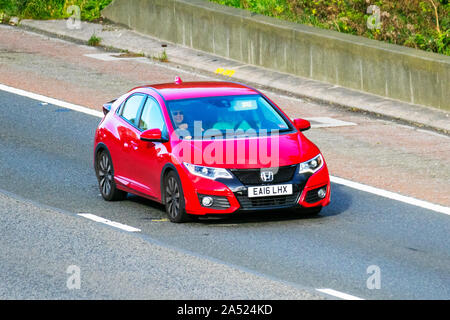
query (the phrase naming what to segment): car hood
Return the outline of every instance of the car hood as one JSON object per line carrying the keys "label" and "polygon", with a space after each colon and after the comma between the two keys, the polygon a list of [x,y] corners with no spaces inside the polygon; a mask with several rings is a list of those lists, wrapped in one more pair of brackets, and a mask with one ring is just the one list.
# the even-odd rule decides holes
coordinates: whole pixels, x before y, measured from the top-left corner
{"label": "car hood", "polygon": [[300,132],[272,136],[230,139],[202,140],[179,140],[173,143],[172,150],[173,160],[179,163],[184,162],[203,166],[227,168],[231,169],[280,167],[299,163],[311,159],[319,153],[319,149]]}

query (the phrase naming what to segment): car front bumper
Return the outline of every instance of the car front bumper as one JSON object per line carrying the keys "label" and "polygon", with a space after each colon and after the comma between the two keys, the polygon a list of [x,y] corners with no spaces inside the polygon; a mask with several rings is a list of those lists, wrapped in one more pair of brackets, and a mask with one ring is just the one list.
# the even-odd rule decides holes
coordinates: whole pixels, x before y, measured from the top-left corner
{"label": "car front bumper", "polygon": [[[259,183],[243,183],[242,178],[238,178],[236,174],[233,174],[233,179],[222,179],[212,180],[192,175],[187,173],[182,181],[185,198],[185,208],[187,213],[195,215],[212,215],[229,214],[246,211],[256,211],[273,210],[295,208],[304,208],[323,207],[329,204],[331,192],[329,174],[325,164],[320,170],[313,174],[308,173],[302,174],[298,173],[298,166],[295,166],[295,173],[291,178],[285,181],[267,184]],[[293,195],[274,196],[251,198],[248,197],[248,188],[252,186],[274,185],[293,184]],[[202,205],[202,198],[209,195],[213,200],[213,205],[207,207]],[[318,189],[326,187],[326,193],[324,199],[317,196]]]}

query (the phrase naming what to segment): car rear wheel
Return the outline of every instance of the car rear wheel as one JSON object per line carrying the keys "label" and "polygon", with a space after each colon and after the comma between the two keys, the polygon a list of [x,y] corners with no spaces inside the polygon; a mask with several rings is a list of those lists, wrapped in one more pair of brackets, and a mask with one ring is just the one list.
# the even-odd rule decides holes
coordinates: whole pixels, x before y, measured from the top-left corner
{"label": "car rear wheel", "polygon": [[185,222],[189,220],[189,216],[185,211],[184,196],[181,185],[181,182],[178,176],[174,171],[170,171],[166,176],[164,182],[164,188],[165,202],[166,212],[168,216],[169,220],[176,223]]}
{"label": "car rear wheel", "polygon": [[105,200],[110,201],[115,201],[122,200],[126,198],[127,193],[121,190],[117,189],[116,185],[114,181],[114,170],[110,155],[107,151],[103,150],[98,155],[96,159],[96,172],[100,190],[102,196]]}

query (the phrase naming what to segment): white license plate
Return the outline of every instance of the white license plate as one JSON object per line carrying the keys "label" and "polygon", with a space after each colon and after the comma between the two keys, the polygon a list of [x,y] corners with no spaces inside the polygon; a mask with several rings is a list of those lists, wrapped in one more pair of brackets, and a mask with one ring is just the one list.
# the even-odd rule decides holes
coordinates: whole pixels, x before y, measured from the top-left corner
{"label": "white license plate", "polygon": [[248,197],[250,198],[257,197],[278,196],[285,195],[289,195],[293,194],[293,191],[292,184],[286,184],[282,185],[275,185],[265,186],[249,187],[248,190]]}

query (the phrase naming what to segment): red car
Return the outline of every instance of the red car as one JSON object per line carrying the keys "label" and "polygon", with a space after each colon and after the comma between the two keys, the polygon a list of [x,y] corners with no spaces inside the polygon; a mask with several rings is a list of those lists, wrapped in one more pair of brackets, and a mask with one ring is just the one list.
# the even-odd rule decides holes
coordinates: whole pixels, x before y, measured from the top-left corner
{"label": "red car", "polygon": [[104,116],[96,131],[95,139],[94,165],[103,199],[110,201],[124,199],[127,193],[132,193],[164,204],[169,218],[172,222],[183,222],[193,216],[213,214],[233,214],[238,212],[293,208],[315,215],[330,202],[330,181],[327,166],[319,149],[301,133],[310,128],[310,123],[302,119],[292,120],[277,107],[274,102],[257,90],[241,84],[230,82],[197,82],[183,83],[178,77],[174,83],[138,87],[119,98],[103,106]]}

